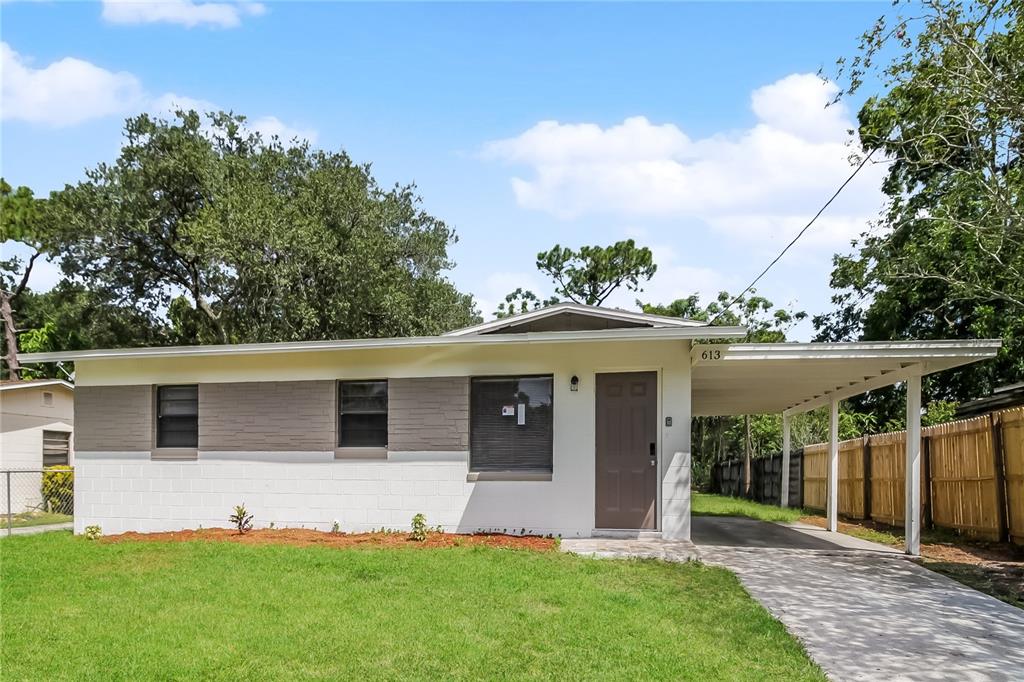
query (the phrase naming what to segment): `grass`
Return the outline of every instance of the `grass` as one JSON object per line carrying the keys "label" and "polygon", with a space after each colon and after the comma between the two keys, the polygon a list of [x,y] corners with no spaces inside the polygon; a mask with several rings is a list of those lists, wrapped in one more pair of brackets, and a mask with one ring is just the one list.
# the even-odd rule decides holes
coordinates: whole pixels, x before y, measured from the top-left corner
{"label": "grass", "polygon": [[[69,515],[38,511],[36,512],[25,512],[13,515],[11,527],[15,528],[64,523],[68,523],[73,521],[73,517]],[[0,517],[0,524],[3,528],[7,528],[7,517],[4,515]]]}
{"label": "grass", "polygon": [[[744,591],[731,572],[698,564],[596,560],[558,553],[475,548],[350,550],[205,542],[104,543],[58,532],[2,539],[1,662],[4,680],[73,679],[435,679],[440,678],[824,680],[796,640]],[[60,589],[54,589],[53,566],[60,566]]]}
{"label": "grass", "polygon": [[784,508],[762,504],[748,500],[720,495],[694,492],[692,496],[692,513],[696,515],[729,516],[740,516],[770,522],[796,522],[807,513],[803,509]]}

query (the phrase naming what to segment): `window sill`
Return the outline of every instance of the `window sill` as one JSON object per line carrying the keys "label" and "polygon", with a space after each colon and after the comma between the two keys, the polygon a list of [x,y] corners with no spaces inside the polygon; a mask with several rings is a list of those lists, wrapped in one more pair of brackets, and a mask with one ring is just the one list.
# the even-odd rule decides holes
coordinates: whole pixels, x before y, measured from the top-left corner
{"label": "window sill", "polygon": [[388,457],[388,452],[386,447],[339,447],[335,449],[335,460],[386,460]]}
{"label": "window sill", "polygon": [[151,451],[151,460],[156,461],[194,461],[198,459],[198,448],[157,448]]}
{"label": "window sill", "polygon": [[510,471],[482,471],[480,472],[469,472],[466,478],[467,482],[490,481],[552,481],[552,472]]}

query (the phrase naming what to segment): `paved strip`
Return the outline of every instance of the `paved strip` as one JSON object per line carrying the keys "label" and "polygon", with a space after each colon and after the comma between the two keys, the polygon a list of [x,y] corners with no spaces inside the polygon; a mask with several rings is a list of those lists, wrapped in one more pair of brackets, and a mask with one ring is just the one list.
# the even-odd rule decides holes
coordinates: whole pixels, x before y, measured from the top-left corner
{"label": "paved strip", "polygon": [[[16,527],[9,530],[11,535],[28,535],[59,530],[70,530],[74,527],[72,522],[65,522],[65,523],[41,525],[35,526]],[[4,526],[0,526],[0,537],[8,535],[8,529]]]}
{"label": "paved strip", "polygon": [[835,680],[1024,680],[1024,611],[926,569],[878,544],[851,548],[845,542],[822,547],[823,534],[744,519],[711,519],[695,516],[693,538],[705,562],[726,567],[736,573],[748,591],[804,643],[809,655]]}

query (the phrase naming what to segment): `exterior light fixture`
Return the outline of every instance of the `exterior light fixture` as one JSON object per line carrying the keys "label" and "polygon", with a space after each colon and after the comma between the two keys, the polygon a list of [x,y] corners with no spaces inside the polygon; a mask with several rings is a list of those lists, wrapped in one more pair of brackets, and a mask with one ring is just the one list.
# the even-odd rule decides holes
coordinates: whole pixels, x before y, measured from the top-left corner
{"label": "exterior light fixture", "polygon": [[570,391],[577,392],[579,387],[579,377],[575,375],[570,378]]}

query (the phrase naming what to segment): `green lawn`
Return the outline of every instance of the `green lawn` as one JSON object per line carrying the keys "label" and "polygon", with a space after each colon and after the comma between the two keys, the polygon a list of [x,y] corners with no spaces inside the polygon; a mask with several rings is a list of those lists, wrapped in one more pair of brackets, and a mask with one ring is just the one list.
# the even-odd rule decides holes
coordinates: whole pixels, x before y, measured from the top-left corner
{"label": "green lawn", "polygon": [[588,559],[562,554],[466,547],[442,549],[346,549],[255,546],[210,542],[107,544],[58,532],[1,539],[0,661],[4,680],[74,679],[430,679],[447,678],[824,680],[823,675],[784,628],[746,594],[731,572],[702,565]]}
{"label": "green lawn", "polygon": [[[65,523],[69,523],[73,521],[73,517],[69,515],[59,514],[47,512],[24,512],[12,515],[12,520],[11,527],[15,528]],[[0,517],[0,524],[3,528],[7,528],[7,518],[5,514]]]}
{"label": "green lawn", "polygon": [[762,504],[748,500],[720,495],[701,493],[693,493],[692,500],[692,513],[696,515],[739,516],[770,522],[795,522],[807,514],[803,509],[785,508]]}

